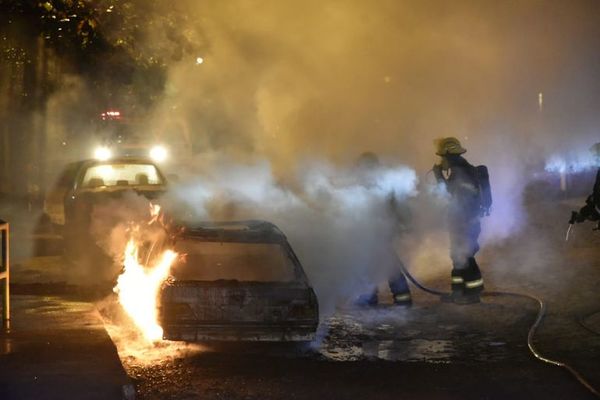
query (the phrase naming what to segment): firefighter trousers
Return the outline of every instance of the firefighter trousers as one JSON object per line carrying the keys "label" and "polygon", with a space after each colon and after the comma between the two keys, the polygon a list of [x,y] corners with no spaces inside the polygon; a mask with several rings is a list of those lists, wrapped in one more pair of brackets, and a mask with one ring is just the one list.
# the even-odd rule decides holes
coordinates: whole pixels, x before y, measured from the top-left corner
{"label": "firefighter trousers", "polygon": [[478,239],[481,231],[480,221],[478,217],[467,217],[465,218],[451,218],[449,226],[450,248],[450,254],[453,266],[451,273],[452,282],[451,287],[453,292],[457,292],[463,294],[475,294],[483,291],[483,281],[480,269],[476,261],[475,256],[479,249]]}

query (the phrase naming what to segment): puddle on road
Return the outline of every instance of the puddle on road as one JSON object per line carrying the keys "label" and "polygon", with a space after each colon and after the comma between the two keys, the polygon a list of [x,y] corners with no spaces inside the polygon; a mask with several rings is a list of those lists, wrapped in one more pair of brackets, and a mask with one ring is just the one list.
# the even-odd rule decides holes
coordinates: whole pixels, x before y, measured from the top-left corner
{"label": "puddle on road", "polygon": [[16,351],[17,349],[16,343],[13,339],[6,337],[0,337],[0,356],[10,354]]}
{"label": "puddle on road", "polygon": [[323,325],[323,340],[317,351],[327,360],[336,361],[378,360],[412,362],[427,362],[436,363],[449,362],[456,353],[452,340],[436,338],[423,338],[424,333],[413,322],[407,314],[389,309],[381,309],[376,312],[359,310],[340,312],[325,321]]}
{"label": "puddle on road", "polygon": [[[157,364],[172,362],[177,359],[200,356],[206,352],[260,356],[295,358],[311,358],[335,362],[376,361],[432,363],[457,363],[503,360],[513,356],[515,345],[510,346],[502,337],[455,321],[455,315],[440,316],[438,311],[425,308],[412,310],[408,312],[392,308],[384,308],[373,310],[340,311],[321,322],[317,335],[318,339],[310,344],[296,346],[264,343],[219,345],[172,342],[164,341],[157,344],[144,343],[136,339],[137,335],[120,324],[115,324],[115,311],[105,305],[100,307],[106,328],[117,348],[125,367],[129,371]],[[518,352],[524,357],[529,355],[525,352]]]}
{"label": "puddle on road", "polygon": [[427,310],[414,310],[410,313],[389,309],[341,311],[322,322],[320,336],[322,340],[312,348],[323,358],[330,361],[343,361],[378,360],[408,362],[443,363],[475,361],[488,361],[505,359],[509,356],[506,342],[485,332],[473,330],[460,324],[450,324],[441,322],[435,313]]}
{"label": "puddle on road", "polygon": [[324,347],[321,351],[321,355],[327,359],[333,361],[355,361],[363,359],[393,361],[442,363],[450,361],[455,352],[452,342],[448,340],[437,340],[413,339],[411,340],[367,340],[357,345],[343,346],[330,346]]}
{"label": "puddle on road", "polygon": [[450,356],[454,353],[452,342],[447,340],[436,340],[414,339],[407,342],[403,341],[390,340],[369,342],[363,342],[363,348],[364,354],[369,357],[390,361],[415,361],[436,362],[449,361]]}

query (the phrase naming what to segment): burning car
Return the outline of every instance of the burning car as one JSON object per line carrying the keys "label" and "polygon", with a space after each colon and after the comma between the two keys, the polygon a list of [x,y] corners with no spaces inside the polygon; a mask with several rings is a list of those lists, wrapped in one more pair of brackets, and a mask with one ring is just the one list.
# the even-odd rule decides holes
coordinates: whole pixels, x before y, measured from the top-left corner
{"label": "burning car", "polygon": [[244,221],[240,222],[208,223],[186,227],[174,242],[174,251],[184,255],[171,268],[171,276],[160,289],[158,319],[163,331],[163,338],[169,340],[194,341],[309,341],[314,339],[319,319],[317,298],[299,261],[283,233],[272,223],[261,221]]}

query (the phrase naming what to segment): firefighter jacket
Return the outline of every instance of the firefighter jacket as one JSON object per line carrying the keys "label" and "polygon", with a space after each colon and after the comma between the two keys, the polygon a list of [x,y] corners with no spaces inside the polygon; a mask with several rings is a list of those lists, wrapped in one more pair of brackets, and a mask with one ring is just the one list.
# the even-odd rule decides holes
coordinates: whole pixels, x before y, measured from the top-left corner
{"label": "firefighter jacket", "polygon": [[450,220],[457,219],[470,220],[478,217],[480,210],[480,198],[479,187],[476,168],[461,156],[457,155],[455,156],[447,156],[448,166],[447,171],[442,171],[439,166],[434,167],[434,173],[438,182],[445,184],[447,190],[451,197],[449,209],[449,216]]}

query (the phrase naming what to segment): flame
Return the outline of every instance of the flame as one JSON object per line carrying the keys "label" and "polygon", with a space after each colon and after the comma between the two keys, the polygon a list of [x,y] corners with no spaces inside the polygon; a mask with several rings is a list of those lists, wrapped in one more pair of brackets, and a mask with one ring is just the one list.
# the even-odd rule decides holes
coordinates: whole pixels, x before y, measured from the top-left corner
{"label": "flame", "polygon": [[151,218],[147,225],[150,225],[156,222],[162,222],[160,221],[161,213],[161,206],[157,204],[150,203],[149,208],[150,216]]}
{"label": "flame", "polygon": [[138,247],[133,239],[129,239],[125,251],[124,272],[119,276],[114,290],[118,295],[119,302],[148,341],[157,341],[162,339],[163,331],[157,321],[157,298],[161,286],[168,276],[171,266],[178,254],[170,250],[164,251],[156,265],[149,267],[142,266],[138,260]]}

